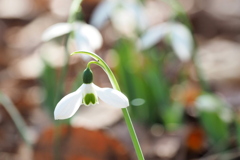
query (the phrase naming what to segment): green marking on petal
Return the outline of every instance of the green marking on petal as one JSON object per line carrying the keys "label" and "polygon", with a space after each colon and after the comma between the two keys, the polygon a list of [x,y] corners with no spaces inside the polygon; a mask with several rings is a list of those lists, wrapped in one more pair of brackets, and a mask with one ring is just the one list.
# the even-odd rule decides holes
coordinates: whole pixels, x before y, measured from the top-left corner
{"label": "green marking on petal", "polygon": [[95,98],[97,97],[92,93],[88,93],[90,94],[86,94],[83,100],[83,103],[86,105],[95,104],[99,101]]}

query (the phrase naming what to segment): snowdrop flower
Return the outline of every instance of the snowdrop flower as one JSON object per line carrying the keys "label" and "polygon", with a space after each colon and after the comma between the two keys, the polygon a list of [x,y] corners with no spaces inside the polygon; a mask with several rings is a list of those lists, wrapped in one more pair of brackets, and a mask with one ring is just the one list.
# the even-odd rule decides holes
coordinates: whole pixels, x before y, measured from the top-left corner
{"label": "snowdrop flower", "polygon": [[191,58],[194,44],[193,39],[191,33],[188,28],[184,25],[180,23],[174,22],[165,22],[167,23],[160,24],[148,29],[139,40],[138,45],[140,50],[144,50],[149,48],[155,45],[160,41],[166,36],[169,35],[171,41],[171,45],[175,53],[181,61],[185,62],[190,60]]}
{"label": "snowdrop flower", "polygon": [[55,38],[65,35],[71,32],[72,30],[74,33],[74,41],[76,45],[76,50],[84,50],[88,51],[93,52],[98,49],[101,48],[103,41],[103,39],[100,33],[94,26],[87,24],[83,22],[77,21],[72,24],[68,23],[58,23],[51,26],[43,33],[42,40],[44,41],[48,41]]}
{"label": "snowdrop flower", "polygon": [[104,102],[111,106],[121,108],[125,108],[130,105],[129,104],[128,98],[122,93],[121,92],[114,89],[108,88],[101,88],[97,86],[92,82],[93,80],[93,76],[92,71],[88,68],[84,71],[83,78],[83,83],[76,91],[69,94],[62,98],[58,103],[55,109],[54,114],[55,119],[66,119],[71,117],[75,114],[79,107],[83,104],[87,106],[94,105],[99,103],[98,98],[98,97]]}
{"label": "snowdrop flower", "polygon": [[202,111],[211,112],[216,112],[220,109],[222,105],[218,99],[217,98],[217,97],[207,94],[203,94],[205,95],[201,95],[197,98],[195,103],[198,110]]}
{"label": "snowdrop flower", "polygon": [[219,116],[224,122],[228,123],[232,121],[233,119],[233,113],[230,106],[222,101],[219,97],[209,94],[203,94],[205,95],[200,95],[196,100],[195,104],[197,109],[202,112],[211,112],[219,114]]}
{"label": "snowdrop flower", "polygon": [[147,21],[146,17],[144,13],[144,6],[140,3],[135,0],[104,0],[99,4],[95,10],[91,19],[90,23],[100,29],[105,25],[108,19],[110,19],[112,23],[114,28],[121,33],[127,36],[133,36],[132,34],[137,30],[143,31],[146,27],[147,25]]}

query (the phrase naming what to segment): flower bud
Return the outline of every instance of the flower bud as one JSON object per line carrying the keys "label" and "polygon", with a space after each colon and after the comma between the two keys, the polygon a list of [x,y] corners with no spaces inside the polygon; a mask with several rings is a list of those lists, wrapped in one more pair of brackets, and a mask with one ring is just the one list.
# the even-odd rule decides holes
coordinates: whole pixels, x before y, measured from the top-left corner
{"label": "flower bud", "polygon": [[93,74],[90,68],[86,68],[83,73],[83,83],[88,84],[92,83],[93,79]]}

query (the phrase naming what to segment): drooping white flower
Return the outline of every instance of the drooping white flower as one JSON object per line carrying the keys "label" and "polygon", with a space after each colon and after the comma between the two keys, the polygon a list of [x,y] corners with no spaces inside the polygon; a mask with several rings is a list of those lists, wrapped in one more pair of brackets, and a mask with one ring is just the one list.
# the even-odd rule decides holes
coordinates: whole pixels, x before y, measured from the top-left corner
{"label": "drooping white flower", "polygon": [[171,42],[170,40],[170,45],[171,45],[176,55],[181,61],[185,62],[190,60],[192,56],[193,46],[194,48],[194,43],[193,38],[189,29],[184,25],[180,23],[176,22],[167,22],[152,27],[150,28],[143,34],[138,43],[138,46],[140,50],[144,50],[149,48],[155,45],[160,41],[166,36],[169,35]]}
{"label": "drooping white flower", "polygon": [[196,100],[195,102],[196,106],[197,109],[202,112],[213,112],[217,113],[222,120],[227,123],[231,122],[233,119],[233,113],[230,106],[219,98],[220,97],[215,96],[211,94],[203,94],[205,95],[200,95]]}
{"label": "drooping white flower", "polygon": [[48,41],[55,38],[65,35],[71,32],[72,30],[74,33],[74,40],[76,44],[76,49],[79,50],[84,50],[88,51],[93,52],[101,47],[103,42],[103,39],[100,33],[94,26],[87,24],[83,22],[77,21],[72,24],[68,23],[58,23],[51,26],[43,33],[42,38],[43,41]]}
{"label": "drooping white flower", "polygon": [[97,104],[99,103],[98,98],[98,97],[104,102],[111,106],[121,108],[125,108],[129,106],[129,102],[127,97],[122,93],[121,92],[111,88],[101,88],[92,83],[92,74],[91,70],[88,68],[84,71],[83,82],[84,82],[76,91],[69,94],[62,98],[57,105],[55,109],[54,114],[55,119],[66,119],[71,117],[75,114],[79,107],[83,104],[87,106]]}
{"label": "drooping white flower", "polygon": [[100,29],[105,25],[109,19],[112,23],[114,28],[121,33],[127,36],[132,36],[133,33],[137,30],[142,31],[146,29],[147,23],[147,19],[145,15],[145,12],[144,7],[142,4],[135,0],[103,0],[97,7],[93,13],[90,23],[91,24]]}
{"label": "drooping white flower", "polygon": [[196,100],[195,102],[197,109],[201,111],[212,112],[216,112],[220,109],[222,105],[216,96],[213,96],[209,94],[203,94],[205,95],[200,95]]}

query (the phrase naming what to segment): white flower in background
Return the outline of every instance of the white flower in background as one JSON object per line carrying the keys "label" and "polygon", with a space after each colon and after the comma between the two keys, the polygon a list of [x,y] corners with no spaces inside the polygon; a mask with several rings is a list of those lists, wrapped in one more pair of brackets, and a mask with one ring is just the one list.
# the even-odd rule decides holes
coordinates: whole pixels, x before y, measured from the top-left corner
{"label": "white flower in background", "polygon": [[91,105],[98,104],[98,97],[104,102],[109,105],[114,107],[123,108],[127,107],[129,106],[129,102],[127,97],[122,93],[121,92],[111,88],[101,88],[92,83],[93,78],[92,77],[92,73],[91,71],[88,67],[84,72],[83,78],[83,82],[84,82],[76,91],[69,94],[62,98],[57,105],[55,109],[54,114],[55,119],[66,119],[71,117],[75,114],[79,107],[83,104],[87,106]]}
{"label": "white flower in background", "polygon": [[227,107],[224,107],[222,110],[222,112],[220,114],[221,119],[226,122],[229,123],[233,120],[233,113],[231,109]]}
{"label": "white flower in background", "polygon": [[216,112],[220,109],[221,105],[221,104],[218,99],[214,96],[206,94],[202,95],[200,95],[196,100],[195,102],[197,109],[201,111],[212,112]]}
{"label": "white flower in background", "polygon": [[135,17],[133,11],[129,10],[124,10],[120,8],[117,8],[111,16],[111,19],[113,27],[119,32],[123,34],[123,35],[134,36],[135,30],[136,30],[136,26]]}
{"label": "white flower in background", "polygon": [[76,44],[76,50],[84,50],[88,51],[93,52],[101,47],[103,42],[103,39],[100,33],[94,26],[79,21],[72,24],[68,23],[59,23],[49,27],[43,34],[42,39],[44,41],[48,41],[55,38],[65,35],[71,32],[72,30],[74,33],[74,40]]}
{"label": "white flower in background", "polygon": [[46,29],[43,33],[42,37],[42,41],[44,41],[45,42],[61,36],[65,35],[69,33],[73,30],[73,26],[71,24],[67,23],[58,23],[56,24],[55,24]]}
{"label": "white flower in background", "polygon": [[155,45],[160,41],[166,36],[170,36],[171,45],[175,53],[181,61],[185,62],[190,60],[192,56],[193,46],[194,45],[193,38],[190,31],[189,30],[186,26],[180,23],[174,22],[168,22],[161,24],[150,28],[143,34],[138,43],[140,50],[144,50],[149,48]]}
{"label": "white flower in background", "polygon": [[214,112],[219,114],[219,116],[223,121],[228,123],[232,121],[233,117],[233,115],[232,111],[228,105],[226,104],[220,99],[216,96],[214,96],[210,94],[205,94],[203,95],[202,95],[197,98],[195,103],[198,110],[204,112]]}
{"label": "white flower in background", "polygon": [[110,19],[112,23],[114,28],[121,33],[125,35],[129,36],[129,34],[133,35],[137,29],[138,30],[143,31],[146,27],[147,26],[147,22],[143,5],[137,1],[131,0],[104,0],[99,4],[95,10],[91,19],[90,23],[100,29],[107,23],[108,19]]}

